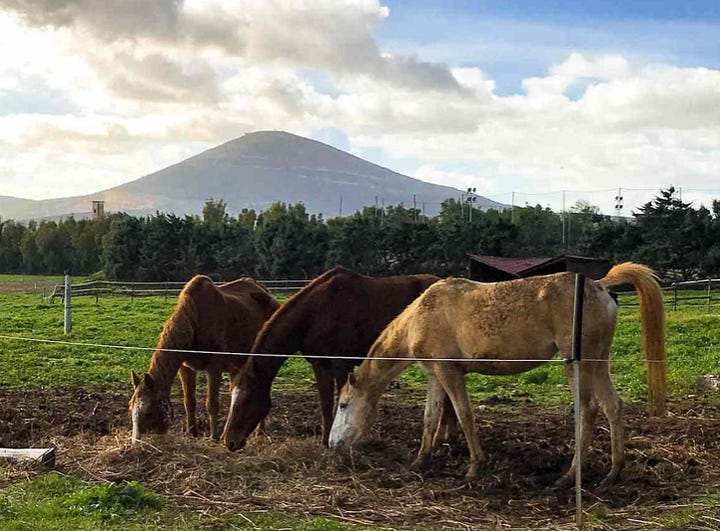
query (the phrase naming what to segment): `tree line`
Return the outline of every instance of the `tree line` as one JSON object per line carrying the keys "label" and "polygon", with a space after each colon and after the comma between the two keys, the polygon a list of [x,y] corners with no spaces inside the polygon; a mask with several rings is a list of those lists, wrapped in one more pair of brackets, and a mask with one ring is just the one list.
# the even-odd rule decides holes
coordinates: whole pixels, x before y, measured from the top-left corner
{"label": "tree line", "polygon": [[260,213],[250,209],[231,216],[223,200],[208,200],[201,216],[179,216],[163,213],[139,218],[121,212],[94,219],[28,222],[0,221],[0,271],[8,273],[97,274],[116,280],[183,281],[196,273],[207,273],[221,281],[243,276],[262,278],[312,278],[333,265],[341,265],[365,274],[380,275],[432,272],[443,276],[466,274],[469,253],[500,256],[553,256],[564,253],[603,257],[615,261],[632,260],[647,264],[666,276],[685,279],[720,274],[720,202],[714,201],[711,210],[682,202],[671,187],[633,213],[632,218],[616,218],[600,215],[596,207],[580,201],[563,215],[537,205],[502,211],[479,211],[450,198],[443,204],[439,215],[427,218],[421,211],[400,205],[381,208],[370,206],[352,215],[328,219],[307,212],[303,204],[276,203]]}

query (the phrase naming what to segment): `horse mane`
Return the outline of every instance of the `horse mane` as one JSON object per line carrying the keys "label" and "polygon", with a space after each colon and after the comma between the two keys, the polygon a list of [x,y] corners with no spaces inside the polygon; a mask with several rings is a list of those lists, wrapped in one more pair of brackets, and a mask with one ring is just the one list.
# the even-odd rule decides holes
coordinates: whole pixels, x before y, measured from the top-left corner
{"label": "horse mane", "polygon": [[161,358],[170,353],[161,349],[182,349],[190,346],[194,335],[198,316],[197,309],[194,299],[198,290],[208,282],[212,285],[212,280],[202,275],[196,275],[183,287],[173,312],[165,322],[154,353],[151,360],[150,371],[160,368]]}
{"label": "horse mane", "polygon": [[258,333],[253,348],[253,352],[260,342],[265,336],[270,328],[274,326],[277,321],[284,318],[306,299],[309,293],[313,292],[320,285],[324,284],[338,275],[345,274],[361,276],[357,273],[340,266],[336,266],[317,277],[299,291],[291,296],[264,324]]}
{"label": "horse mane", "polygon": [[[240,278],[224,283],[219,286],[221,288],[231,286],[231,285],[245,283],[250,284],[267,294],[272,295],[268,288],[261,283],[257,281],[251,277],[240,277]],[[190,282],[196,278],[201,277],[201,275],[196,275]]]}

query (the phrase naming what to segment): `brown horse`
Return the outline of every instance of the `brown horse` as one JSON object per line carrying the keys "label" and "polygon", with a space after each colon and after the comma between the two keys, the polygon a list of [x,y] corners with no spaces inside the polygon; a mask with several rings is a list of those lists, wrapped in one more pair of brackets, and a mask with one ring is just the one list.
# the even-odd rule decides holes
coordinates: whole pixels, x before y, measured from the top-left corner
{"label": "brown horse", "polygon": [[147,372],[141,377],[132,372],[134,392],[129,405],[133,426],[133,439],[139,438],[140,434],[151,432],[161,433],[167,431],[172,417],[170,390],[173,381],[179,370],[183,390],[186,415],[186,430],[193,435],[197,435],[196,411],[196,371],[205,371],[207,375],[207,388],[206,407],[208,411],[211,437],[218,439],[219,388],[223,372],[236,373],[248,359],[241,356],[183,353],[162,349],[175,349],[247,352],[251,347],[258,332],[266,319],[280,306],[264,287],[249,278],[243,278],[217,287],[207,276],[196,275],[186,284],[180,295],[174,311],[165,324]]}
{"label": "brown horse", "polygon": [[[389,325],[373,345],[367,358],[342,390],[330,438],[331,447],[348,447],[356,443],[374,421],[380,396],[389,383],[416,358],[438,360],[419,362],[428,375],[428,388],[421,447],[414,465],[419,468],[426,463],[434,449],[433,433],[438,425],[443,393],[450,397],[470,451],[468,478],[474,478],[485,458],[480,446],[465,383],[465,374],[469,372],[497,375],[521,373],[543,364],[558,351],[567,358],[571,353],[574,274],[562,273],[506,282],[482,284],[463,279],[447,279],[432,286]],[[648,385],[651,405],[657,414],[665,409],[664,376],[665,372],[663,295],[651,271],[644,266],[626,263],[612,268],[603,280],[586,282],[583,333],[583,360],[580,364],[581,391],[578,398],[581,411],[580,449],[583,461],[590,444],[599,403],[609,421],[611,434],[612,466],[605,483],[618,479],[624,461],[624,442],[622,416],[623,404],[611,382],[608,362],[617,316],[617,305],[605,288],[631,282],[639,294],[644,351],[648,362]],[[560,485],[573,483],[576,464],[574,459],[569,471],[559,481]],[[404,360],[386,360],[382,358],[408,358]],[[442,361],[446,358],[468,361]]]}
{"label": "brown horse", "polygon": [[[388,323],[422,292],[439,279],[431,275],[415,275],[375,278],[364,276],[337,266],[325,273],[293,296],[267,321],[258,335],[252,349],[252,353],[267,353],[292,354],[299,351],[306,355],[364,357],[369,347]],[[244,368],[231,381],[231,406],[223,437],[229,450],[240,449],[261,420],[265,418],[271,407],[270,391],[273,380],[286,358],[280,357],[252,356]],[[334,409],[334,394],[345,382],[348,374],[360,361],[337,359],[308,359],[315,374],[321,405],[323,424],[322,443],[327,444]]]}

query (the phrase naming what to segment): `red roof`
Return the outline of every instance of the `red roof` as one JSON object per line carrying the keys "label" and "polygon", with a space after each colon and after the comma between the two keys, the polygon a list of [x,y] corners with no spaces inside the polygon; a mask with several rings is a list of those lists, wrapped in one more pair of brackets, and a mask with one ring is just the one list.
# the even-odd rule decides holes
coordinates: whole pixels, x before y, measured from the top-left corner
{"label": "red roof", "polygon": [[516,275],[526,270],[540,265],[547,262],[555,260],[555,258],[527,258],[505,257],[474,255],[473,253],[472,258],[496,269],[512,274]]}

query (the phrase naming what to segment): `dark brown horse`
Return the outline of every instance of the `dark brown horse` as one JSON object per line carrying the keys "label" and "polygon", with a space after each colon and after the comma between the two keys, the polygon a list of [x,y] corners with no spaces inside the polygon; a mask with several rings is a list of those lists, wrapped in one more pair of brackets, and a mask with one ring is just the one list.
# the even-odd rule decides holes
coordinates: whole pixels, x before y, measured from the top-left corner
{"label": "dark brown horse", "polygon": [[[364,276],[337,266],[319,277],[288,300],[265,324],[256,339],[251,353],[293,354],[299,351],[306,355],[336,357],[343,356],[364,357],[372,344],[388,323],[425,290],[440,278],[432,275],[415,275],[375,278]],[[241,449],[247,438],[267,415],[271,406],[271,385],[286,357],[252,356],[244,368],[231,379],[231,406],[223,437],[229,450]],[[321,406],[323,424],[322,441],[326,446],[334,412],[334,394],[342,388],[350,371],[363,360],[331,359],[308,359],[315,374]]]}
{"label": "dark brown horse", "polygon": [[209,277],[198,275],[191,279],[181,292],[174,311],[165,324],[147,372],[141,377],[132,372],[134,392],[129,405],[133,426],[133,439],[138,439],[141,434],[149,432],[161,433],[168,430],[172,415],[170,396],[171,386],[179,370],[183,389],[187,432],[197,436],[196,413],[196,371],[205,371],[207,375],[207,391],[206,406],[209,416],[211,437],[218,439],[217,419],[219,410],[219,388],[223,371],[235,374],[247,361],[247,357],[173,352],[164,349],[177,349],[238,352],[247,352],[251,347],[258,332],[266,320],[280,306],[264,287],[249,278],[243,278],[216,287]]}

